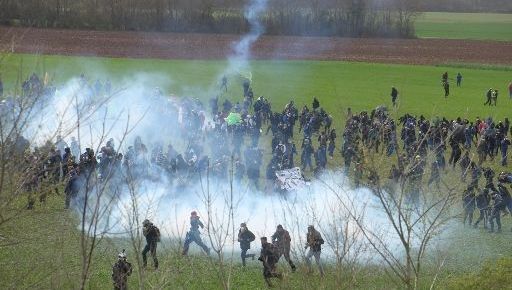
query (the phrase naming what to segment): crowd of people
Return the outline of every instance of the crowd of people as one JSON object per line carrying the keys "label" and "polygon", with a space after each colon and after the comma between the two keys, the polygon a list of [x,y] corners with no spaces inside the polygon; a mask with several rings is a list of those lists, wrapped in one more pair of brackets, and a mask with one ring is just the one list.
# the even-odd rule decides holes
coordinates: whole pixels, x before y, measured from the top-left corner
{"label": "crowd of people", "polygon": [[[155,100],[167,100],[158,105],[172,123],[178,124],[171,141],[185,149],[180,152],[170,142],[164,150],[164,140],[147,145],[141,137],[137,136],[124,153],[117,148],[114,139],[109,139],[97,154],[92,148],[86,148],[82,153],[77,139],[72,136],[68,143],[61,136],[57,136],[56,141],[39,148],[30,148],[28,141],[17,141],[25,151],[27,171],[32,173],[25,186],[30,195],[28,208],[33,208],[37,192],[42,202],[50,190],[59,190],[56,186],[47,185],[65,181],[66,208],[79,193],[84,184],[92,176],[97,180],[115,179],[119,176],[128,176],[132,178],[164,178],[177,187],[185,187],[196,181],[207,171],[210,177],[222,181],[232,180],[239,185],[245,179],[255,190],[276,191],[276,172],[300,166],[305,174],[318,175],[328,167],[328,159],[333,158],[338,147],[343,159],[345,173],[353,174],[355,186],[360,186],[363,181],[370,186],[378,178],[364,161],[364,151],[381,155],[385,158],[398,154],[398,163],[392,165],[389,176],[395,183],[404,180],[411,185],[410,202],[417,203],[424,176],[430,171],[430,177],[424,181],[429,185],[434,184],[438,189],[444,173],[459,165],[461,183],[470,177],[470,186],[476,190],[481,173],[491,176],[496,175],[488,161],[497,159],[502,166],[508,166],[508,150],[511,142],[508,136],[512,131],[509,120],[496,121],[491,118],[477,118],[473,121],[461,118],[450,120],[443,118],[428,119],[423,116],[405,114],[396,120],[391,117],[385,106],[357,113],[347,110],[340,146],[337,146],[337,131],[333,128],[333,118],[320,104],[315,96],[310,106],[304,104],[300,110],[292,99],[281,111],[273,109],[270,101],[262,96],[254,100],[254,95],[250,82],[244,81],[242,85],[244,101],[233,103],[226,98],[219,108],[219,96],[209,100],[209,109],[198,99],[178,98],[171,101],[159,91],[153,96]],[[34,74],[26,81],[27,93],[47,91],[42,81]],[[111,88],[110,84],[97,81],[90,85],[82,74],[80,84],[97,93]],[[398,95],[398,90],[393,87],[391,95],[394,103]],[[261,135],[270,135],[269,141],[260,142]],[[228,81],[224,77],[220,90],[225,90]],[[300,140],[300,148],[296,145],[294,140]],[[486,188],[491,188],[487,179]]]}
{"label": "crowd of people", "polygon": [[[124,152],[110,138],[96,153],[91,147],[82,151],[79,143],[74,136],[66,142],[64,137],[57,136],[56,140],[39,147],[31,147],[29,141],[20,137],[15,146],[24,156],[24,170],[29,176],[23,186],[29,194],[28,209],[34,208],[37,195],[42,203],[52,191],[58,192],[58,184],[65,183],[66,208],[70,207],[73,201],[79,199],[86,183],[120,181],[123,176],[133,180],[164,178],[177,188],[186,187],[195,182],[207,172],[212,179],[240,184],[245,180],[255,189],[269,192],[275,191],[276,172],[300,166],[304,173],[315,177],[328,168],[328,159],[334,158],[337,147],[342,156],[344,173],[353,176],[355,186],[376,186],[379,179],[378,174],[367,161],[366,154],[376,154],[384,158],[398,157],[390,169],[389,180],[397,184],[408,184],[410,203],[417,204],[424,186],[434,184],[439,190],[444,175],[456,172],[466,189],[461,196],[464,213],[463,223],[476,227],[481,224],[491,232],[501,232],[501,214],[507,211],[512,213],[512,198],[506,185],[512,182],[512,175],[506,172],[496,173],[493,168],[508,165],[509,136],[512,132],[509,119],[499,120],[477,117],[473,120],[461,118],[451,119],[439,117],[433,119],[405,114],[397,119],[393,119],[384,105],[368,111],[354,112],[348,107],[339,145],[333,117],[320,104],[319,98],[313,97],[312,104],[299,107],[292,99],[281,109],[273,108],[270,100],[261,95],[256,100],[250,82],[244,81],[242,85],[244,98],[240,103],[225,99],[219,107],[219,97],[210,98],[208,108],[199,99],[181,98],[163,102],[160,108],[177,128],[172,128],[179,134],[164,148],[164,139],[148,144],[138,135]],[[280,277],[274,266],[282,255],[294,271],[295,266],[290,257],[290,236],[282,226],[278,226],[270,244],[265,236],[261,238],[262,246],[260,258],[264,265],[264,276],[268,284],[271,277]],[[196,242],[208,255],[210,250],[202,241],[198,230],[203,227],[196,212],[191,213],[191,228],[185,239],[183,254],[187,255],[190,243]],[[160,233],[149,221],[145,221],[147,245],[143,253],[144,266],[149,251],[157,268],[156,245]],[[23,94],[52,94],[55,90],[34,74],[23,85]],[[255,237],[243,223],[239,233],[242,262],[255,256],[246,253]],[[321,235],[312,227],[308,231],[308,245],[311,249],[306,261],[314,256],[319,266]],[[90,84],[82,75],[79,82],[92,93],[111,92],[110,82]],[[498,90],[490,89],[487,94],[488,105],[496,104]],[[393,108],[399,95],[397,88],[393,87],[391,93]],[[156,91],[155,100],[167,99],[161,92]],[[474,210],[479,210],[480,217],[473,223]],[[223,78],[221,89],[226,91],[227,79]],[[126,265],[121,263],[122,272],[131,272]],[[456,85],[461,86],[462,77],[459,73]],[[442,83],[448,83],[448,76],[445,72]],[[126,255],[120,254],[120,260],[126,260]],[[493,160],[498,160],[499,165],[492,165]],[[300,146],[295,145],[295,140],[300,140]],[[262,140],[262,134],[269,137]],[[185,148],[180,152],[175,148]]]}
{"label": "crowd of people", "polygon": [[[320,105],[318,99],[314,98],[311,108],[304,104],[300,112],[292,100],[280,111],[273,111],[270,102],[262,96],[253,101],[252,88],[244,84],[244,102],[232,104],[230,100],[225,99],[220,110],[218,97],[210,99],[210,109],[197,99],[183,98],[170,101],[158,91],[154,97],[155,101],[170,123],[177,124],[176,128],[171,129],[175,138],[168,145],[164,148],[164,139],[148,144],[138,135],[124,152],[117,147],[114,139],[110,138],[97,152],[92,148],[86,148],[82,151],[79,143],[74,136],[67,140],[58,135],[55,141],[32,149],[27,142],[23,148],[27,171],[34,173],[25,185],[30,195],[29,208],[32,208],[35,201],[34,197],[51,183],[66,181],[66,207],[69,207],[71,200],[78,195],[86,180],[109,180],[126,176],[134,179],[155,178],[164,178],[177,187],[187,187],[207,171],[212,179],[228,181],[232,178],[238,185],[245,179],[257,190],[274,191],[275,187],[276,171],[293,168],[300,150],[300,163],[303,169],[318,173],[327,167],[328,156],[333,159],[335,151],[337,134],[332,126],[333,118]],[[88,85],[83,75],[80,79],[81,86],[88,86],[87,91],[96,92],[106,89],[104,84]],[[303,135],[300,149],[294,142],[294,132],[296,128]],[[260,142],[261,135],[271,135],[270,148]],[[264,155],[271,152],[271,156],[264,167]],[[184,150],[180,152],[176,148],[181,146]],[[230,168],[234,169],[230,177]]]}

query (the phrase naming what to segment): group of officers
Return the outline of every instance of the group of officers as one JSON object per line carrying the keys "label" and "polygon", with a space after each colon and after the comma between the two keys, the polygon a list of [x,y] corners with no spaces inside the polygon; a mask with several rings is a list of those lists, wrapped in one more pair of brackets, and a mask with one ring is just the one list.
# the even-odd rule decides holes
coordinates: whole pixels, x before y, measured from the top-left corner
{"label": "group of officers", "polygon": [[[261,237],[261,250],[258,260],[262,262],[263,266],[263,277],[268,286],[272,286],[270,278],[282,278],[282,274],[277,269],[277,265],[282,255],[291,268],[292,272],[296,272],[296,267],[292,260],[290,255],[291,247],[291,238],[289,233],[282,225],[278,225],[275,232],[271,237],[271,242],[269,242],[267,237]],[[305,257],[307,266],[310,273],[312,272],[311,263],[311,258],[314,257],[319,269],[321,276],[325,275],[320,260],[322,246],[324,241],[319,231],[317,231],[313,225],[309,225],[307,229],[305,249],[310,249]],[[143,267],[147,268],[147,252],[151,254],[154,268],[158,270],[158,261],[156,251],[158,242],[160,242],[160,231],[157,226],[147,219],[143,221],[143,234],[146,240],[146,244],[142,252],[143,263]],[[113,266],[112,275],[114,289],[119,290],[127,289],[127,280],[132,272],[132,266],[127,260],[125,249],[118,255],[118,259]],[[196,211],[192,211],[190,217],[190,230],[187,232],[182,253],[185,257],[188,253],[189,247],[192,242],[196,243],[208,255],[210,255],[210,250],[203,242],[201,238],[200,228],[203,229],[204,225],[201,221]],[[246,267],[246,259],[250,258],[254,259],[256,255],[247,253],[256,237],[248,228],[246,223],[241,223],[238,235],[238,241],[240,245],[242,265]]]}

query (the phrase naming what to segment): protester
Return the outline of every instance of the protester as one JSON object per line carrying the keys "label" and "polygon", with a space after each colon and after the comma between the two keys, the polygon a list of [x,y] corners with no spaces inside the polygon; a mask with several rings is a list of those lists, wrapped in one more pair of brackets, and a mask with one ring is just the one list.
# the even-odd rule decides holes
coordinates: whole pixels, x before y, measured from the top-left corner
{"label": "protester", "polygon": [[290,266],[293,272],[296,270],[296,267],[291,259],[290,255],[291,245],[291,239],[290,235],[288,231],[284,229],[282,225],[278,225],[276,231],[272,236],[272,243],[276,246],[278,253],[278,259],[282,256],[283,256]]}
{"label": "protester", "polygon": [[210,253],[210,249],[202,242],[201,235],[199,229],[199,228],[203,229],[204,227],[203,223],[200,221],[200,217],[198,216],[196,211],[192,211],[191,213],[190,220],[190,227],[191,225],[189,232],[187,232],[184,244],[183,253],[182,251],[183,256],[188,254],[189,247],[192,242],[194,242],[205,251],[208,256]]}
{"label": "protester", "polygon": [[321,275],[324,275],[323,267],[322,267],[320,258],[321,252],[321,245],[325,243],[321,235],[314,227],[313,225],[308,226],[308,230],[306,240],[307,242],[305,248],[306,249],[310,248],[306,256],[306,262],[308,266],[309,271],[312,272],[311,265],[311,260],[310,262],[311,257],[314,257],[319,269]]}
{"label": "protester", "polygon": [[250,243],[255,240],[255,236],[247,227],[246,223],[242,223],[239,230],[238,237],[238,242],[240,243],[241,253],[242,264],[245,268],[246,264],[246,258],[252,258],[254,261],[255,254],[247,254],[247,252],[250,248]]}
{"label": "protester", "polygon": [[261,237],[260,242],[261,240],[261,247],[260,257],[257,259],[262,262],[263,266],[263,276],[268,286],[272,287],[271,283],[270,278],[277,278],[282,279],[282,274],[277,271],[276,266],[278,259],[277,250],[272,244],[268,242],[266,237]]}
{"label": "protester", "polygon": [[146,268],[147,266],[147,254],[149,251],[153,259],[153,264],[156,270],[158,267],[158,261],[156,253],[157,243],[160,242],[160,232],[158,228],[152,223],[147,219],[143,221],[143,234],[146,239],[146,245],[142,251],[143,263],[143,267]]}
{"label": "protester", "polygon": [[112,278],[115,290],[128,290],[128,285],[127,281],[128,277],[132,274],[132,264],[127,261],[127,257],[124,249],[121,253],[119,253],[117,262],[113,265],[112,270]]}

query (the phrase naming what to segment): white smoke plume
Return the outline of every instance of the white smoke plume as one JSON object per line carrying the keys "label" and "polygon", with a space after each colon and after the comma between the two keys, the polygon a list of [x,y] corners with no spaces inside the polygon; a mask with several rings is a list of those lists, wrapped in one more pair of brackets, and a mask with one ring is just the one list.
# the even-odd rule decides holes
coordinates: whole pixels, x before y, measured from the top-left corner
{"label": "white smoke plume", "polygon": [[228,65],[220,75],[219,80],[224,76],[238,76],[240,75],[245,78],[251,78],[250,60],[251,54],[251,47],[265,31],[265,28],[261,21],[261,18],[267,10],[268,0],[251,0],[244,9],[244,15],[248,22],[250,29],[248,33],[242,36],[240,40],[232,44],[233,54],[228,57]]}

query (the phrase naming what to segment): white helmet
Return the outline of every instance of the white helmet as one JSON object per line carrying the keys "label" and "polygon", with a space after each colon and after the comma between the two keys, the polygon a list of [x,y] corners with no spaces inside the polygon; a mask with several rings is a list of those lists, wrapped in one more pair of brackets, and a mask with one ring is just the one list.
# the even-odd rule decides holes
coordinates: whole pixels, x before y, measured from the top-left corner
{"label": "white helmet", "polygon": [[122,252],[119,253],[118,256],[119,259],[126,259],[127,257],[124,249],[123,248]]}

